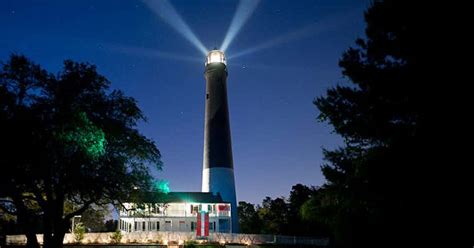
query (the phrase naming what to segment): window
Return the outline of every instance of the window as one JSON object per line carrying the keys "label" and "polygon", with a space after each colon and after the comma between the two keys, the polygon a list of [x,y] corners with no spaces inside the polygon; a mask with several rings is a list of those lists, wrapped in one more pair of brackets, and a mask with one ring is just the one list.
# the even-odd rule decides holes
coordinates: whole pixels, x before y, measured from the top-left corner
{"label": "window", "polygon": [[210,221],[209,226],[209,230],[211,230],[215,231],[216,229],[216,222],[212,222],[212,224]]}
{"label": "window", "polygon": [[209,99],[209,94],[206,94],[206,99]]}
{"label": "window", "polygon": [[198,205],[191,205],[191,214],[197,214],[199,211],[200,206]]}
{"label": "window", "polygon": [[134,222],[134,230],[137,231],[138,229],[138,222]]}
{"label": "window", "polygon": [[156,230],[160,230],[160,223],[158,220],[156,223]]}
{"label": "window", "polygon": [[194,231],[196,228],[196,224],[198,223],[194,222],[191,222],[191,231]]}
{"label": "window", "polygon": [[145,231],[146,223],[144,220],[142,223],[142,230]]}

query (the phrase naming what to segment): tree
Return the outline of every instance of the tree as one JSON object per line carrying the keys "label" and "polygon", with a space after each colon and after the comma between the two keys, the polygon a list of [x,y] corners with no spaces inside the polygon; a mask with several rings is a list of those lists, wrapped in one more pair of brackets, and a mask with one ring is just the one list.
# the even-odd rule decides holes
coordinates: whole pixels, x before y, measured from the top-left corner
{"label": "tree", "polygon": [[81,214],[81,221],[88,232],[100,232],[105,231],[105,217],[110,214],[110,212],[108,208],[108,206],[100,207],[95,206],[91,206]]}
{"label": "tree", "polygon": [[[365,247],[371,245],[384,245],[403,246],[414,238],[419,238],[419,229],[436,216],[429,216],[426,212],[431,206],[424,198],[432,191],[430,182],[425,180],[428,167],[427,158],[433,156],[423,152],[423,148],[432,147],[429,141],[429,109],[432,103],[424,97],[427,93],[428,83],[425,72],[422,68],[423,60],[422,52],[426,40],[420,36],[425,28],[419,15],[426,11],[423,5],[409,1],[374,1],[365,13],[367,39],[357,39],[357,48],[349,48],[343,55],[339,64],[343,69],[342,73],[351,80],[353,86],[338,86],[328,90],[326,96],[317,98],[314,103],[320,111],[319,120],[328,122],[334,127],[334,131],[344,138],[345,145],[332,151],[324,150],[324,155],[327,162],[321,167],[327,183],[324,187],[324,201],[314,201],[326,215],[322,215],[334,230],[337,245],[343,247]],[[311,206],[304,206],[308,210]]]}
{"label": "tree", "polygon": [[262,226],[261,233],[266,234],[284,234],[288,227],[288,206],[284,198],[280,198],[272,199],[270,197],[266,197],[262,202],[262,206],[258,208],[257,212]]}
{"label": "tree", "polygon": [[116,231],[120,232],[120,230],[118,228],[118,220],[110,219],[105,222],[105,231],[108,232],[112,232]]}
{"label": "tree", "polygon": [[292,186],[288,203],[289,210],[288,225],[289,226],[287,234],[298,235],[306,235],[313,234],[313,230],[311,226],[302,219],[300,214],[300,210],[303,204],[310,199],[311,195],[314,193],[314,189],[304,185],[300,184],[295,184],[297,185]]}
{"label": "tree", "polygon": [[[160,154],[154,143],[137,131],[137,123],[145,119],[134,98],[125,96],[122,91],[109,89],[110,82],[96,71],[95,65],[65,61],[63,70],[56,75],[47,72],[23,56],[12,55],[0,70],[0,127],[1,145],[6,148],[0,151],[0,165],[9,167],[9,170],[2,169],[0,177],[0,207],[3,211],[17,216],[27,235],[29,247],[38,247],[32,221],[42,218],[44,226],[44,247],[62,247],[64,235],[69,226],[71,217],[82,214],[93,204],[100,206],[108,204],[118,204],[129,197],[134,188],[147,190],[152,188],[152,180],[147,166],[151,165],[161,169]],[[65,201],[69,201],[78,206],[74,211],[65,213]]]}
{"label": "tree", "polygon": [[250,203],[248,203],[244,201],[239,201],[238,210],[239,219],[239,223],[241,230],[242,233],[252,234],[256,234],[260,233],[261,226],[260,225],[260,221],[256,210],[254,205]]}

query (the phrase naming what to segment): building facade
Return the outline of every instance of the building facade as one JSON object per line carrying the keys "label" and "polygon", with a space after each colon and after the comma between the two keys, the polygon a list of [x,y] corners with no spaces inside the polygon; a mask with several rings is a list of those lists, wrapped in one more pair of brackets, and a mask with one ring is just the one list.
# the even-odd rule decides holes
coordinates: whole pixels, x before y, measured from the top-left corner
{"label": "building facade", "polygon": [[183,232],[196,232],[202,222],[198,219],[203,215],[207,216],[207,228],[209,233],[219,232],[220,233],[232,233],[231,204],[223,201],[219,194],[196,192],[171,192],[166,194],[162,193],[153,193],[149,192],[148,194],[155,194],[153,198],[148,197],[149,200],[143,203],[138,203],[134,202],[124,203],[119,212],[119,229],[123,232],[141,232],[160,231]]}

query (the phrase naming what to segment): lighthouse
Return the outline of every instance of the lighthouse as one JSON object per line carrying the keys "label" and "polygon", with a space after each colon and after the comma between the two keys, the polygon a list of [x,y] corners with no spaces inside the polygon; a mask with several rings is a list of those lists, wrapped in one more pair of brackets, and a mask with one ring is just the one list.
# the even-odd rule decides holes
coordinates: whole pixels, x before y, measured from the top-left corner
{"label": "lighthouse", "polygon": [[203,164],[202,192],[211,192],[215,194],[219,193],[223,200],[231,204],[231,228],[232,233],[239,233],[239,228],[237,208],[233,160],[228,106],[227,89],[227,71],[225,53],[219,50],[213,50],[208,53],[205,64],[206,93],[205,98],[205,120],[204,141]]}

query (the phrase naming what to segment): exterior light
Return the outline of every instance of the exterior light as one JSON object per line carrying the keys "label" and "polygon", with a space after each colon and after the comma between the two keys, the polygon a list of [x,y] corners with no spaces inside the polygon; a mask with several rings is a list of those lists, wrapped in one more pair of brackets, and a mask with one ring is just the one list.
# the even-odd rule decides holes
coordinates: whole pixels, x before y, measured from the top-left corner
{"label": "exterior light", "polygon": [[211,64],[214,63],[221,63],[226,65],[226,60],[224,52],[219,50],[213,50],[208,53],[205,65]]}

